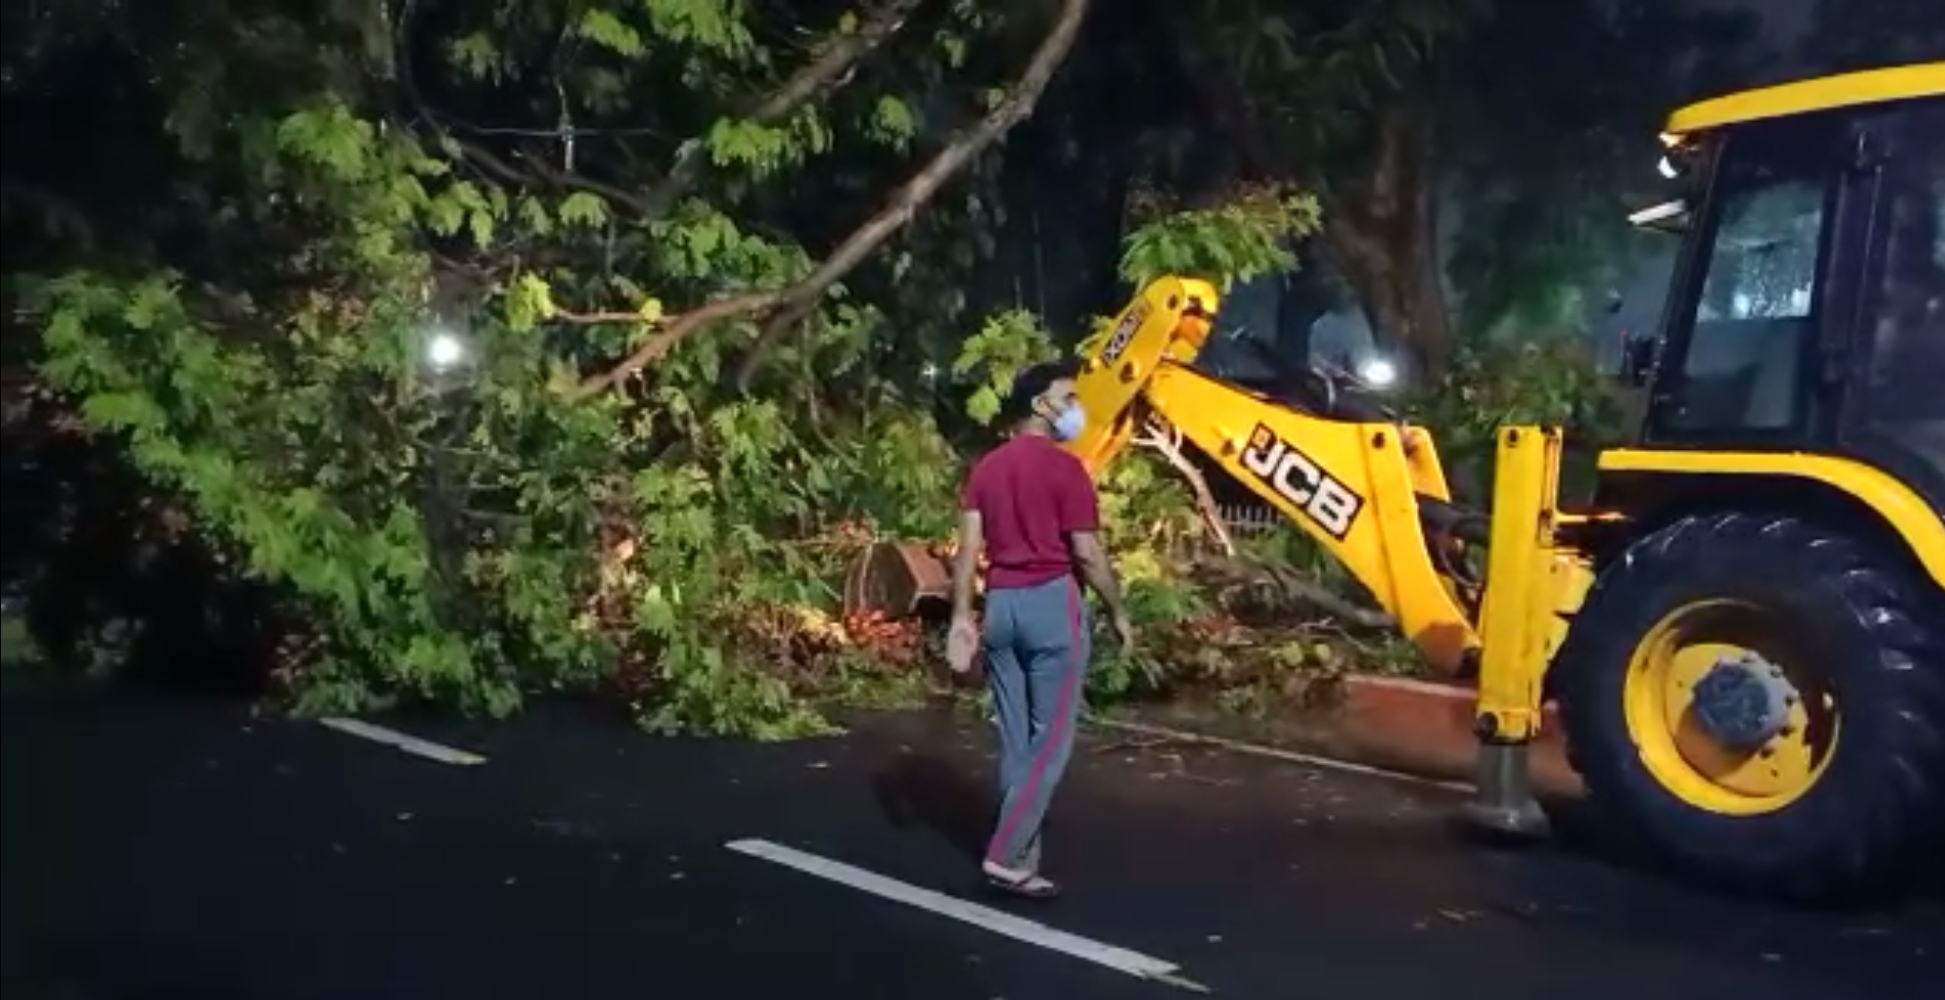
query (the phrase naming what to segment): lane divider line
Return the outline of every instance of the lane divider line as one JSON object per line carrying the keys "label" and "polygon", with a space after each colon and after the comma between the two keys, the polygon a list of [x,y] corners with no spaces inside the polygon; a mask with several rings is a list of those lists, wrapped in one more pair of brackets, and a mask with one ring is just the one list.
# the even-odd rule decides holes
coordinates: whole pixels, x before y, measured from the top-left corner
{"label": "lane divider line", "polygon": [[1175,963],[1049,927],[1044,924],[763,839],[741,839],[725,843],[727,850],[770,862],[887,899],[1138,978],[1157,981],[1203,994],[1210,990],[1181,976]]}
{"label": "lane divider line", "polygon": [[1233,752],[1309,766],[1315,768],[1378,778],[1456,793],[1473,794],[1476,786],[1468,782],[1435,779],[1400,771],[1333,758],[1166,727],[1090,716],[1087,724],[1100,728],[1162,738],[1187,743],[1209,745]]}
{"label": "lane divider line", "polygon": [[445,764],[457,766],[474,766],[486,764],[487,757],[427,740],[385,727],[346,717],[327,717],[319,720],[320,724],[344,734],[391,746],[403,752]]}

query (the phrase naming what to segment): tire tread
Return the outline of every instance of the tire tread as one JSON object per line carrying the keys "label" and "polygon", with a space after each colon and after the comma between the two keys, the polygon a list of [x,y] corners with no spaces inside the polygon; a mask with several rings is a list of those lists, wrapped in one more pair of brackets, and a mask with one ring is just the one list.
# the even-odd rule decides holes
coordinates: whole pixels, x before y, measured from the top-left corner
{"label": "tire tread", "polygon": [[[1597,814],[1646,840],[1671,860],[1701,869],[1698,874],[1742,887],[1814,898],[1880,888],[1906,871],[1905,860],[1945,827],[1945,614],[1929,613],[1929,581],[1911,579],[1863,543],[1794,514],[1735,511],[1691,515],[1638,540],[1598,577],[1560,650],[1558,690],[1571,763],[1581,771]],[[1854,822],[1829,824],[1803,840],[1815,848],[1782,857],[1751,858],[1728,843],[1670,843],[1665,816],[1658,823],[1649,811],[1665,809],[1634,790],[1640,781],[1625,772],[1640,765],[1613,693],[1626,670],[1635,635],[1619,641],[1611,632],[1629,629],[1630,606],[1652,600],[1667,579],[1701,556],[1747,561],[1758,574],[1786,568],[1822,580],[1873,637],[1877,689],[1889,692],[1886,709],[1875,714],[1887,752],[1867,766],[1876,779],[1865,787],[1838,789]],[[1761,822],[1808,822],[1783,811]]]}

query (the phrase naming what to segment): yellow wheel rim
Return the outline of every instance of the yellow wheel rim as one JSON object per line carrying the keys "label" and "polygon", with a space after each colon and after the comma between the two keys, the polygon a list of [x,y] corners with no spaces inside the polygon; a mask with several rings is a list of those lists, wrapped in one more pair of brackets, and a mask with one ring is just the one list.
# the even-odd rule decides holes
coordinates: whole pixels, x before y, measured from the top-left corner
{"label": "yellow wheel rim", "polygon": [[[1746,816],[1778,811],[1800,798],[1816,783],[1835,750],[1840,720],[1835,698],[1813,668],[1812,656],[1790,636],[1795,630],[1786,619],[1772,611],[1735,601],[1710,601],[1684,606],[1664,617],[1638,642],[1623,688],[1625,722],[1645,766],[1664,787],[1690,805],[1720,814]],[[1753,656],[1780,670],[1796,691],[1781,731],[1756,748],[1739,750],[1721,744],[1699,723],[1694,706],[1694,687],[1719,662]]]}

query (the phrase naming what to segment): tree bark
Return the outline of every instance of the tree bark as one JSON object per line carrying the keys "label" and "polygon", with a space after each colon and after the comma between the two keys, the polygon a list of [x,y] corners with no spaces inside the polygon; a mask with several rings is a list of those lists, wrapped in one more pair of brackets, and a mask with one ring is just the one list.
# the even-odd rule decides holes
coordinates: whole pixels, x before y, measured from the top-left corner
{"label": "tree bark", "polygon": [[1135,444],[1148,448],[1162,455],[1187,482],[1194,496],[1199,516],[1226,556],[1233,557],[1237,554],[1236,546],[1223,521],[1219,507],[1204,475],[1184,452],[1184,438],[1179,430],[1158,417],[1153,419],[1134,440]]}
{"label": "tree bark", "polygon": [[1436,183],[1432,168],[1431,121],[1417,110],[1399,102],[1378,111],[1368,169],[1332,187],[1324,199],[1324,239],[1332,261],[1359,295],[1378,343],[1398,346],[1412,370],[1422,378],[1437,378],[1450,358],[1453,336],[1442,276],[1437,225]]}

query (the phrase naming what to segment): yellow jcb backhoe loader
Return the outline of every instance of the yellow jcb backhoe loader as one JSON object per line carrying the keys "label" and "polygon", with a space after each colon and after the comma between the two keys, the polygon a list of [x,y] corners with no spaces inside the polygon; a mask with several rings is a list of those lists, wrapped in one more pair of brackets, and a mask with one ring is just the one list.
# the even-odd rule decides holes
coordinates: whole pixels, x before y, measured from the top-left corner
{"label": "yellow jcb backhoe loader", "polygon": [[[1646,414],[1634,445],[1601,453],[1592,502],[1567,510],[1558,497],[1562,433],[1542,426],[1500,429],[1490,512],[1470,512],[1453,503],[1431,433],[1379,412],[1341,376],[1315,373],[1298,398],[1269,398],[1192,368],[1218,307],[1214,286],[1175,277],[1150,284],[1086,352],[1078,388],[1092,427],[1069,447],[1098,474],[1149,420],[1162,419],[1321,543],[1365,585],[1437,670],[1476,680],[1477,798],[1467,810],[1476,824],[1522,835],[1546,830],[1526,775],[1545,700],[1557,700],[1572,760],[1600,819],[1715,880],[1800,896],[1856,889],[1897,876],[1918,851],[1945,852],[1945,63],[1819,78],[1711,100],[1674,113],[1666,127],[1664,173],[1691,177],[1689,196],[1636,219],[1683,234],[1682,249],[1659,333],[1629,352],[1630,379],[1646,390]],[[1464,570],[1466,546],[1485,545],[1484,578]]]}

